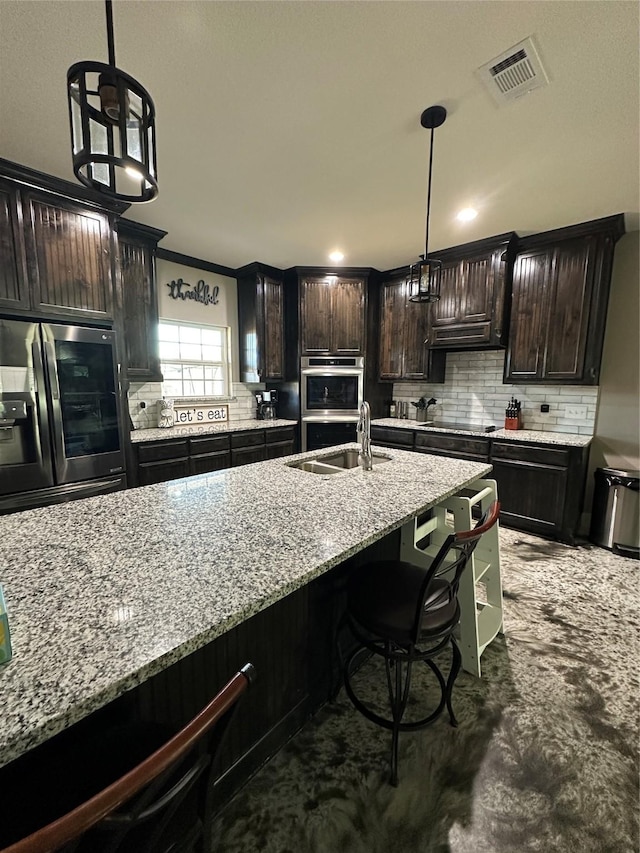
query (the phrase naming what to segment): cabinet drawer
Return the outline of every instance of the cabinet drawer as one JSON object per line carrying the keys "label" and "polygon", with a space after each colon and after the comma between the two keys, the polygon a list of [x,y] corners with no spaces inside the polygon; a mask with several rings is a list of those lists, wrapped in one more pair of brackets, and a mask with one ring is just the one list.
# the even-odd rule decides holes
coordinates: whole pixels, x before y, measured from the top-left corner
{"label": "cabinet drawer", "polygon": [[566,449],[561,449],[550,447],[537,447],[509,442],[492,441],[492,458],[530,462],[563,467],[568,467],[570,459],[570,451]]}
{"label": "cabinet drawer", "polygon": [[263,446],[245,447],[231,450],[231,463],[233,467],[266,460],[266,448],[264,444]]}
{"label": "cabinet drawer", "polygon": [[266,449],[266,459],[272,459],[287,456],[293,454],[295,451],[293,441],[283,441],[285,442],[267,444]]}
{"label": "cabinet drawer", "polygon": [[415,444],[416,450],[420,449],[427,450],[451,451],[488,460],[489,454],[489,441],[481,438],[470,438],[451,435],[439,435],[429,434],[422,432],[416,432]]}
{"label": "cabinet drawer", "polygon": [[375,426],[371,426],[371,438],[374,443],[391,444],[396,447],[400,447],[408,449],[412,449],[414,441],[414,434],[412,430]]}
{"label": "cabinet drawer", "polygon": [[141,486],[164,482],[165,481],[188,476],[189,474],[189,461],[186,457],[184,458],[158,462],[151,462],[140,464],[138,470],[138,479]]}
{"label": "cabinet drawer", "polygon": [[235,433],[231,433],[231,448],[238,448],[265,445],[265,430],[254,430],[250,431]]}
{"label": "cabinet drawer", "polygon": [[186,438],[182,440],[170,440],[140,444],[138,448],[138,460],[142,463],[188,456],[188,442]]}
{"label": "cabinet drawer", "polygon": [[491,324],[488,322],[481,322],[437,327],[433,327],[429,346],[433,348],[440,347],[444,347],[448,348],[454,345],[462,347],[464,346],[471,347],[475,345],[489,342],[491,338]]}
{"label": "cabinet drawer", "polygon": [[199,474],[227,469],[231,466],[231,453],[227,450],[223,450],[218,452],[200,454],[190,456],[190,473],[194,475]]}
{"label": "cabinet drawer", "polygon": [[230,449],[230,438],[228,433],[221,435],[199,437],[190,439],[190,450],[191,454],[199,454],[223,451]]}
{"label": "cabinet drawer", "polygon": [[286,441],[295,441],[295,427],[282,427],[280,428],[265,429],[266,443],[268,444]]}

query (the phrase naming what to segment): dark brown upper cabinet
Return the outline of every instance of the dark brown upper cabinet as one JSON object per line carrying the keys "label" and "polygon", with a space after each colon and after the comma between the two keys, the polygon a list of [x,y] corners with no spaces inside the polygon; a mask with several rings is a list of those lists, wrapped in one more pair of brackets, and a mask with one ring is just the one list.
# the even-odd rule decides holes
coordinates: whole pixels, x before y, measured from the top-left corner
{"label": "dark brown upper cabinet", "polygon": [[27,285],[23,244],[21,240],[21,210],[19,200],[19,193],[15,185],[0,178],[0,307],[11,309],[26,309],[30,307],[30,299]]}
{"label": "dark brown upper cabinet", "polygon": [[427,380],[433,382],[444,382],[446,353],[431,351],[427,345],[430,306],[425,303],[410,303],[406,270],[381,284],[379,342],[379,379],[388,381],[417,380]]}
{"label": "dark brown upper cabinet", "polygon": [[300,275],[300,303],[301,355],[351,355],[356,356],[365,354],[366,304],[366,277],[329,273],[327,274]]}
{"label": "dark brown upper cabinet", "polygon": [[514,267],[509,343],[505,365],[504,383],[532,383],[593,385],[598,384],[615,241],[624,233],[624,216],[620,214],[614,216],[544,233],[521,239]]}
{"label": "dark brown upper cabinet", "polygon": [[284,379],[284,289],[282,272],[277,269],[258,264],[251,264],[237,271],[239,331],[240,341],[240,380],[246,383],[257,383]]}
{"label": "dark brown upper cabinet", "polygon": [[158,345],[158,309],[155,264],[155,256],[157,245],[167,232],[121,219],[117,224],[120,279],[124,346],[128,379],[135,382],[162,381]]}
{"label": "dark brown upper cabinet", "polygon": [[108,323],[114,319],[113,285],[115,274],[115,219],[129,207],[126,203],[104,200],[93,191],[0,158],[0,309],[46,319],[85,320]]}
{"label": "dark brown upper cabinet", "polygon": [[112,282],[113,236],[112,220],[108,214],[76,202],[36,191],[24,191],[23,196],[23,218],[27,268],[32,294],[33,308],[40,313],[104,320],[113,318]]}
{"label": "dark brown upper cabinet", "polygon": [[441,299],[431,305],[428,337],[428,347],[455,350],[466,349],[497,348],[505,345],[508,318],[509,298],[513,260],[515,255],[517,238],[514,232],[510,232],[437,252],[432,255],[442,261],[441,286]]}

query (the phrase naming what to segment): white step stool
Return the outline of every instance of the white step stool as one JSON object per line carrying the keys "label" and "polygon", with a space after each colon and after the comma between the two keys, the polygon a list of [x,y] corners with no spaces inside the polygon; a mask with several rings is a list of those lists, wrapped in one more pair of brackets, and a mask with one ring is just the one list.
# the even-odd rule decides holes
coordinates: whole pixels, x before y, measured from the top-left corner
{"label": "white step stool", "polygon": [[[471,558],[470,564],[462,575],[459,588],[460,618],[460,646],[463,670],[481,677],[481,656],[484,650],[503,629],[503,616],[499,542],[499,522],[481,537]],[[450,533],[472,529],[476,521],[472,515],[472,508],[479,505],[481,514],[497,499],[496,480],[478,480],[470,487],[447,499],[430,511],[430,517],[425,520],[415,519],[403,526],[401,535],[400,560],[427,567],[447,537]],[[446,568],[440,574],[446,575]]]}

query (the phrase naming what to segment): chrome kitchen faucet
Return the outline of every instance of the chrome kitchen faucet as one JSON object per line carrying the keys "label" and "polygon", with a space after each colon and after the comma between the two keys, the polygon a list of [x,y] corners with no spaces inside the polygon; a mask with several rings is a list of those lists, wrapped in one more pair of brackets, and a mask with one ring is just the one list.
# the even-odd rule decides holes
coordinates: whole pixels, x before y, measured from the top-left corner
{"label": "chrome kitchen faucet", "polygon": [[371,412],[369,402],[363,401],[360,408],[359,420],[357,426],[357,431],[360,447],[358,458],[360,465],[364,471],[371,471],[373,466],[372,460],[371,443],[370,431],[371,429]]}

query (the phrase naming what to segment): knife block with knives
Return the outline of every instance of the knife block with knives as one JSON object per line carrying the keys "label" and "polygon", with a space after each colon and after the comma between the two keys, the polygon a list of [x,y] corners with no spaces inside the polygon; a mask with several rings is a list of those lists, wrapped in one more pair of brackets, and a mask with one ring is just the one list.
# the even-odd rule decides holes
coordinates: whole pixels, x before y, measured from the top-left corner
{"label": "knife block with knives", "polygon": [[523,428],[523,421],[520,401],[519,401],[512,397],[505,411],[505,421],[504,428],[507,430],[517,430]]}

